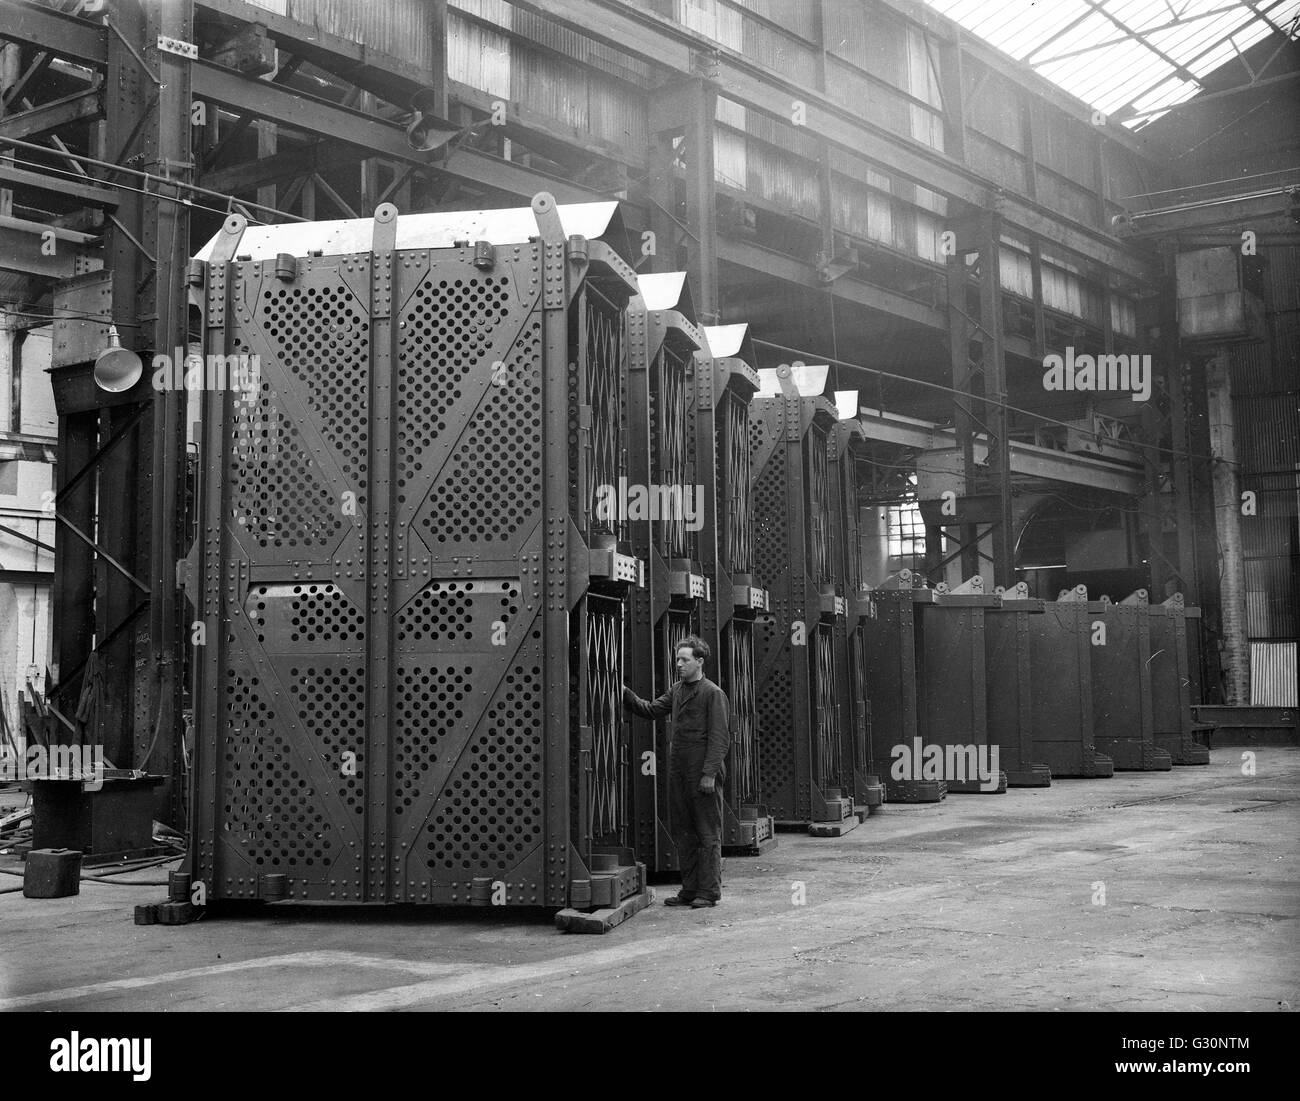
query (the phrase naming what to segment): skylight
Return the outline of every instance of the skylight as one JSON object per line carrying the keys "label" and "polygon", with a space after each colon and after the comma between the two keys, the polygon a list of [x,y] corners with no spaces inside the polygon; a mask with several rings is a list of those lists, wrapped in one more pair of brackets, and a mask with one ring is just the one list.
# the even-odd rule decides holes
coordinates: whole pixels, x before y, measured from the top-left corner
{"label": "skylight", "polygon": [[[1275,36],[1280,47],[1300,33],[1300,0],[1010,0],[925,0],[931,6],[996,47],[1027,64],[1060,87],[1129,128],[1138,129],[1202,90],[1201,80],[1269,35]],[[1242,60],[1242,83],[1266,76],[1258,60],[1253,69]]]}

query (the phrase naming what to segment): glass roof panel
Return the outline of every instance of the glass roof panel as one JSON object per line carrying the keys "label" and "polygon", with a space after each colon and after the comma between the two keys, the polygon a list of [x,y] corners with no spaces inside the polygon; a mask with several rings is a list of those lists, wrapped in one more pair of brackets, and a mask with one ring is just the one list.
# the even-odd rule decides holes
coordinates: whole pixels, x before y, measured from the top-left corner
{"label": "glass roof panel", "polygon": [[[1054,0],[1050,3],[1034,0],[926,0],[927,4],[996,47],[1025,63],[1072,95],[1136,128],[1146,124],[1167,108],[1198,94],[1201,79],[1270,34],[1296,38],[1300,0]],[[1243,83],[1251,77],[1243,66]]]}

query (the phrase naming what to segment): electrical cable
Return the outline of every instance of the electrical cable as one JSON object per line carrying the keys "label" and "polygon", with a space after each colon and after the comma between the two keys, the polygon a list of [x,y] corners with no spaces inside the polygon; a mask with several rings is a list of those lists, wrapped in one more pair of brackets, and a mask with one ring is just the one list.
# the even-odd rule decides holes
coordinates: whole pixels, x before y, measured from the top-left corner
{"label": "electrical cable", "polygon": [[[889,379],[939,391],[952,395],[1000,407],[1008,411],[1018,413],[1058,427],[1073,428],[1077,426],[1028,409],[986,397],[979,397],[947,385],[909,377],[880,369],[853,363],[766,340],[752,338],[753,343],[806,358],[806,362],[827,361],[833,365],[852,370],[865,372]],[[1128,441],[1130,446],[1154,451],[1161,454],[1240,466],[1240,461],[1188,452],[1139,441]]]}
{"label": "electrical cable", "polygon": [[[293,221],[306,221],[310,220],[266,205],[239,199],[230,194],[217,191],[184,181],[168,178],[68,151],[54,150],[42,145],[14,138],[4,138],[2,145],[21,147],[54,157],[82,162],[114,172],[130,174],[148,180],[153,180],[168,186],[179,187],[226,201],[230,204],[263,211]],[[146,191],[139,192],[158,198],[170,198],[174,201],[186,201]],[[92,182],[118,186],[111,181],[94,178]],[[85,183],[85,177],[64,171]],[[214,211],[228,216],[230,210]],[[46,170],[44,166],[37,164],[38,169]]]}

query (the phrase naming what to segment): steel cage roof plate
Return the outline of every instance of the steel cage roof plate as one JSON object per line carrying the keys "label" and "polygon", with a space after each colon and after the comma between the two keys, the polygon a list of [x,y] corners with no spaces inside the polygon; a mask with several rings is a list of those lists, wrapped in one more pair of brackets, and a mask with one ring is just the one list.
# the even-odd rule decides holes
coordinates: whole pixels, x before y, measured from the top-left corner
{"label": "steel cage roof plate", "polygon": [[686,282],[686,272],[669,272],[653,274],[638,274],[637,280],[639,290],[648,311],[676,310],[689,320],[694,320],[694,312]]}
{"label": "steel cage roof plate", "polygon": [[740,358],[751,364],[755,363],[748,336],[748,323],[717,326],[705,326],[703,330],[710,354],[716,358]]}
{"label": "steel cage roof plate", "polygon": [[[452,248],[458,243],[484,240],[494,245],[523,243],[540,235],[532,207],[506,209],[398,215],[395,246],[402,250]],[[331,221],[300,222],[266,226],[248,226],[239,242],[238,255],[255,261],[272,259],[279,254],[302,256],[317,251],[324,255],[344,255],[371,251],[375,223],[372,217]],[[580,236],[590,240],[606,240],[625,258],[627,252],[617,201],[561,205],[557,209],[566,236]],[[206,263],[220,234],[209,240],[195,256]]]}

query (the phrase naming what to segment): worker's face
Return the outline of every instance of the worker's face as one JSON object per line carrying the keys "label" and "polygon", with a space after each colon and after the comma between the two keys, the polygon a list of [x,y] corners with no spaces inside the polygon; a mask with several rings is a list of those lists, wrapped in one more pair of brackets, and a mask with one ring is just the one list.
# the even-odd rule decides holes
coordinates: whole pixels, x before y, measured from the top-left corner
{"label": "worker's face", "polygon": [[679,647],[676,653],[676,666],[679,677],[688,683],[697,679],[702,675],[703,667],[703,661],[696,658],[693,650],[690,646]]}

